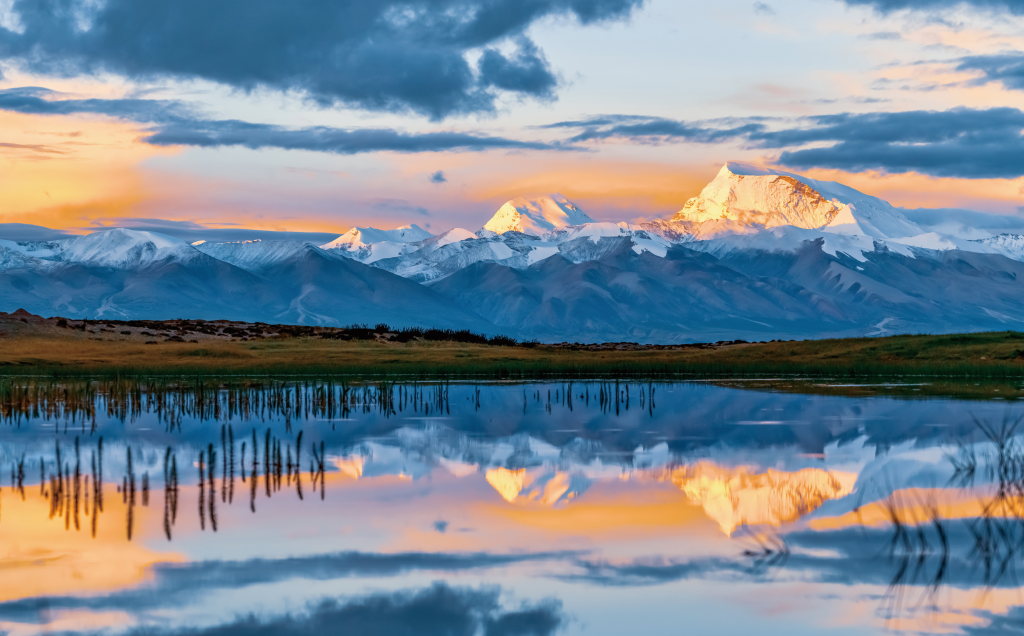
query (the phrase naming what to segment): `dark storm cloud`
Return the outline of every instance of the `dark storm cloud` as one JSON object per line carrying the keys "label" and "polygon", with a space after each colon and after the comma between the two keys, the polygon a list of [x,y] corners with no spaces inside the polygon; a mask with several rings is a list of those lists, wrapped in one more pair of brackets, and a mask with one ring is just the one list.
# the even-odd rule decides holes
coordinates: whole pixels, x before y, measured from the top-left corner
{"label": "dark storm cloud", "polygon": [[972,56],[961,58],[956,69],[962,71],[981,71],[984,75],[973,82],[975,84],[983,84],[997,81],[1002,83],[1005,88],[1013,90],[1024,90],[1024,53],[1009,53],[1000,55]]}
{"label": "dark storm cloud", "polygon": [[490,49],[485,51],[479,62],[480,79],[481,85],[494,87],[507,91],[549,99],[553,98],[557,80],[551,73],[548,65],[537,47],[527,39],[521,38],[520,49],[517,55],[511,58],[506,57],[496,50]]}
{"label": "dark storm cloud", "polygon": [[844,0],[847,5],[854,6],[868,6],[881,13],[885,14],[905,10],[931,11],[952,9],[960,7],[985,10],[995,12],[1006,12],[1016,15],[1024,15],[1024,3],[1019,0]]}
{"label": "dark storm cloud", "polygon": [[579,130],[569,141],[576,142],[611,139],[625,139],[640,143],[692,142],[701,144],[739,141],[751,148],[785,149],[778,158],[779,164],[796,168],[832,168],[851,171],[878,170],[890,173],[917,172],[934,176],[972,178],[1016,178],[1024,174],[1024,112],[1011,108],[969,109],[958,108],[945,111],[911,111],[855,114],[849,113],[772,121],[765,118],[691,123],[661,118],[603,116],[588,120],[556,123],[549,127]]}
{"label": "dark storm cloud", "polygon": [[128,631],[129,636],[268,636],[286,634],[293,636],[318,636],[322,634],[382,634],[404,636],[551,636],[567,621],[558,599],[547,599],[537,604],[524,604],[521,608],[505,610],[499,602],[500,588],[473,589],[452,587],[439,582],[423,590],[375,594],[346,602],[330,599],[309,608],[308,612],[268,618],[249,617],[213,627],[172,630],[148,627]]}
{"label": "dark storm cloud", "polygon": [[[528,97],[551,98],[559,80],[525,32],[535,21],[550,17],[570,18],[583,25],[628,18],[645,0],[307,0],[296,4],[271,0],[153,0],[108,0],[100,4],[83,0],[14,0],[13,12],[22,28],[20,33],[0,28],[0,59],[17,62],[29,72],[69,76],[107,72],[135,79],[204,79],[246,91],[260,88],[297,93],[323,106],[342,105],[377,111],[411,111],[436,119],[458,114],[494,111],[496,97],[503,91]],[[494,47],[510,40],[518,43],[517,51],[508,57]],[[472,51],[484,52],[476,69],[466,57]]]}

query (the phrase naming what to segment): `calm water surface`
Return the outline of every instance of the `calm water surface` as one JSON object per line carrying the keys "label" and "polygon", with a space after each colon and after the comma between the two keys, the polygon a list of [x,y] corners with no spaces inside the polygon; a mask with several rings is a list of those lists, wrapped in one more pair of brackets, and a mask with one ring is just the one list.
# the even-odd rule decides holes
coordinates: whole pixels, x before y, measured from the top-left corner
{"label": "calm water surface", "polygon": [[1024,633],[1024,505],[1024,451],[1013,427],[1024,407],[1013,400],[972,401],[807,395],[720,387],[702,383],[579,383],[565,384],[290,385],[242,394],[212,391],[201,405],[186,394],[125,393],[113,401],[102,388],[88,397],[95,410],[70,412],[59,390],[43,400],[30,396],[0,411],[0,628],[8,633],[201,634],[615,634],[648,632],[737,634]]}

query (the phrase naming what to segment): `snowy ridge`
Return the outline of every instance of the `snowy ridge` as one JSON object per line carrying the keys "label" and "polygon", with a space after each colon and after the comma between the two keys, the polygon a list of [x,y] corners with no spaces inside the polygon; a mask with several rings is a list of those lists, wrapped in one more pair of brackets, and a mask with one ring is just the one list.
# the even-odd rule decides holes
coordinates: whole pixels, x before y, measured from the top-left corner
{"label": "snowy ridge", "polygon": [[310,243],[299,241],[268,241],[255,240],[251,241],[226,242],[220,243],[203,242],[194,246],[200,251],[218,260],[226,262],[246,270],[256,272],[300,255],[310,249],[318,249]]}
{"label": "snowy ridge", "polygon": [[115,228],[61,241],[62,250],[53,252],[53,260],[86,264],[93,266],[124,269],[141,267],[168,260],[190,261],[201,255],[194,247],[180,239],[153,232],[132,230],[123,228]]}
{"label": "snowy ridge", "polygon": [[9,246],[10,241],[4,241],[0,240],[0,271],[4,270],[24,268],[41,265],[47,261],[28,255],[23,251]]}
{"label": "snowy ridge", "polygon": [[365,263],[371,263],[382,259],[394,257],[407,252],[407,245],[431,238],[432,234],[415,224],[411,224],[390,230],[384,230],[373,228],[353,228],[333,241],[321,246],[321,249],[337,251]]}
{"label": "snowy ridge", "polygon": [[390,230],[384,230],[373,228],[353,228],[330,243],[320,246],[324,249],[346,248],[347,247],[381,242],[404,243],[413,243],[429,238],[434,235],[415,224],[411,224]]}
{"label": "snowy ridge", "polygon": [[973,240],[969,242],[989,248],[995,253],[998,253],[1015,260],[1024,261],[1024,235],[1004,233],[989,238]]}
{"label": "snowy ridge", "polygon": [[491,219],[483,226],[484,230],[498,234],[512,231],[531,234],[537,234],[560,227],[585,224],[595,222],[574,204],[563,196],[557,193],[552,195],[531,200],[523,197],[515,198],[503,204]]}
{"label": "snowy ridge", "polygon": [[[117,229],[53,241],[0,241],[0,312],[23,308],[36,314],[92,317],[236,319],[340,326],[357,323],[459,328],[553,341],[705,342],[718,340],[864,336],[906,332],[945,332],[1024,328],[1024,234],[944,233],[917,210],[925,231],[888,203],[838,184],[731,163],[673,219],[636,223],[595,222],[562,196],[508,202],[478,233],[459,227],[435,236],[414,225],[390,231],[359,227],[322,246],[300,241],[184,242],[163,234]],[[517,475],[495,474],[503,492],[514,498],[549,498],[548,489],[517,488]],[[557,475],[566,492],[583,492]]]}
{"label": "snowy ridge", "polygon": [[[515,269],[525,269],[558,254],[574,263],[603,258],[621,239],[629,242],[633,251],[663,257],[676,245],[720,256],[740,250],[796,252],[809,241],[818,241],[826,255],[846,254],[859,261],[880,248],[914,259],[919,250],[957,250],[1001,254],[1024,261],[1024,251],[1009,236],[999,240],[972,241],[923,230],[890,204],[837,183],[812,180],[798,175],[729,162],[699,196],[692,199],[672,219],[638,223],[567,222],[585,216],[573,203],[558,195],[538,200],[515,199],[503,205],[481,230],[475,233],[459,228],[416,242],[396,243],[390,240],[356,246],[354,242],[335,241],[341,254],[418,282],[439,280],[475,263],[495,263]],[[362,235],[388,237],[387,231],[369,229]]]}

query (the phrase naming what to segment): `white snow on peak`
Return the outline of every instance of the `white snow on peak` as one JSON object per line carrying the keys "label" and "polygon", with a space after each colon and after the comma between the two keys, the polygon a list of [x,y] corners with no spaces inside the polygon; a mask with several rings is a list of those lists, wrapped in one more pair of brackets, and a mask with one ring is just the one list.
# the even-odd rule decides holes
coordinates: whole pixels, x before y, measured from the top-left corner
{"label": "white snow on peak", "polygon": [[836,234],[867,236],[878,239],[909,237],[925,234],[924,230],[912,222],[901,212],[885,201],[862,193],[839,183],[814,180],[796,174],[729,161],[698,196],[690,199],[672,220],[699,223],[719,219],[768,228],[787,225],[807,229],[815,229]]}
{"label": "white snow on peak", "polygon": [[322,249],[339,249],[350,251],[362,248],[369,244],[385,242],[394,243],[414,243],[430,238],[432,234],[415,224],[411,224],[390,230],[383,230],[375,228],[353,228],[333,241],[321,246]]}
{"label": "white snow on peak", "polygon": [[106,267],[137,267],[172,258],[189,260],[199,254],[193,247],[181,239],[154,232],[116,228],[97,232],[65,241],[64,249],[55,255],[56,260]]}
{"label": "white snow on peak", "polygon": [[462,228],[455,228],[425,241],[423,245],[431,244],[436,247],[440,247],[465,240],[477,238],[476,234]]}
{"label": "white snow on peak", "polygon": [[410,251],[410,246],[433,237],[431,233],[414,224],[390,230],[382,230],[374,228],[353,228],[333,241],[319,247],[326,250],[334,250],[367,264],[380,260],[400,256]]}
{"label": "white snow on peak", "polygon": [[204,242],[194,247],[199,251],[218,260],[226,262],[249,271],[255,271],[288,259],[313,247],[309,242],[288,240],[282,241],[265,241],[257,240],[215,243],[211,242]]}
{"label": "white snow on peak", "polygon": [[511,200],[502,205],[492,218],[485,224],[483,229],[498,234],[514,231],[536,235],[561,227],[580,225],[595,222],[591,218],[565,197],[557,193],[552,195],[531,199],[520,197]]}

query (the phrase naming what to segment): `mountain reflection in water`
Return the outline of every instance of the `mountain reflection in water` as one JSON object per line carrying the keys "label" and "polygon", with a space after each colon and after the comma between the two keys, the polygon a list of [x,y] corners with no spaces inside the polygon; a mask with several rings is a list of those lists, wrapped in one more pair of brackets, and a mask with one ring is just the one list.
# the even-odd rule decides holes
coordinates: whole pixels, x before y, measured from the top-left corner
{"label": "mountain reflection in water", "polygon": [[609,633],[690,625],[697,632],[873,633],[879,631],[1005,633],[1024,613],[1016,568],[1024,555],[1024,451],[1020,408],[1011,402],[806,395],[726,388],[697,383],[432,384],[300,382],[46,382],[30,380],[0,384],[0,536],[4,545],[0,578],[0,630],[16,635],[56,630],[71,633],[318,633],[343,629],[377,633],[500,634]]}

